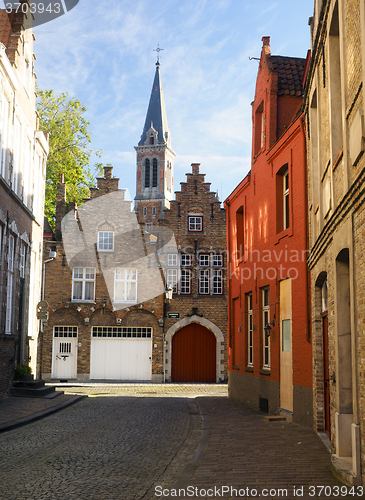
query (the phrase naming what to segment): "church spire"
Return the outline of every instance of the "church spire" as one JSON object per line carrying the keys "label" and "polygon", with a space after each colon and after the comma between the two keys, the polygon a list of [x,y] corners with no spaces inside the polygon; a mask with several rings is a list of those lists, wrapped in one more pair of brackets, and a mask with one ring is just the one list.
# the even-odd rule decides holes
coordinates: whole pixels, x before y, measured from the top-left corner
{"label": "church spire", "polygon": [[[135,149],[137,153],[137,172],[136,185],[135,208],[138,213],[138,221],[143,222],[150,222],[157,223],[161,209],[168,208],[173,197],[173,174],[175,153],[171,146],[171,139],[168,127],[160,74],[159,56],[156,65],[156,70],[146,117],[141,139]],[[161,49],[157,48],[158,57]]]}
{"label": "church spire", "polygon": [[167,121],[165,105],[161,81],[159,59],[156,64],[156,70],[153,84],[148,108],[144,128],[139,145],[148,144],[164,143],[169,144],[169,131]]}

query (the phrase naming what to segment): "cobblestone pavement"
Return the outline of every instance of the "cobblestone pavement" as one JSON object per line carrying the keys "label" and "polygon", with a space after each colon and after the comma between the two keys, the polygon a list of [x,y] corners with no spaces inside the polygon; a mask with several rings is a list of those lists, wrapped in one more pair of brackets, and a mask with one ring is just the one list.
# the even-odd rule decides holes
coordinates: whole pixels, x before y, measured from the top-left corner
{"label": "cobblestone pavement", "polygon": [[[149,498],[154,498],[154,485],[164,483],[174,484],[181,471],[193,455],[201,437],[201,418],[194,398],[196,393],[209,394],[210,390],[217,392],[215,388],[192,386],[184,391],[182,386],[169,386],[166,394],[160,386],[124,385],[120,387],[87,385],[79,388],[67,388],[66,392],[84,394],[91,396],[67,409],[40,421],[0,435],[0,500],[39,500],[43,499],[82,500],[102,499],[123,500]],[[218,386],[220,392],[228,390],[223,386]]]}
{"label": "cobblestone pavement", "polygon": [[181,397],[194,398],[200,396],[222,396],[227,397],[228,393],[228,389],[226,384],[209,385],[207,384],[141,384],[137,383],[133,384],[124,383],[118,384],[96,383],[87,383],[83,384],[59,384],[54,386],[58,389],[64,391],[65,394],[73,395],[102,396],[125,396],[140,397],[144,396],[151,397]]}
{"label": "cobblestone pavement", "polygon": [[356,499],[364,497],[356,487],[347,497],[343,486],[337,483],[331,473],[330,455],[316,434],[310,429],[280,421],[268,422],[262,413],[248,409],[242,404],[226,399],[227,386],[130,384],[80,384],[72,386],[60,386],[68,395],[81,394],[89,397],[58,413],[38,422],[0,435],[0,500],[94,500],[148,500],[161,498],[198,499],[218,498],[229,500],[244,498],[264,497],[270,499]]}

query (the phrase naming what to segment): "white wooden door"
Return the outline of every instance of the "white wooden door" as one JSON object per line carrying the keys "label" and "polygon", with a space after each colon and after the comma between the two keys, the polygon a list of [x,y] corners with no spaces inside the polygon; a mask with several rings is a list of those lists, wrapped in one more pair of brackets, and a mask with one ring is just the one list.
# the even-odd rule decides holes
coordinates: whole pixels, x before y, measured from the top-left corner
{"label": "white wooden door", "polygon": [[52,378],[57,379],[75,379],[77,376],[77,338],[53,338],[53,348],[52,371]]}

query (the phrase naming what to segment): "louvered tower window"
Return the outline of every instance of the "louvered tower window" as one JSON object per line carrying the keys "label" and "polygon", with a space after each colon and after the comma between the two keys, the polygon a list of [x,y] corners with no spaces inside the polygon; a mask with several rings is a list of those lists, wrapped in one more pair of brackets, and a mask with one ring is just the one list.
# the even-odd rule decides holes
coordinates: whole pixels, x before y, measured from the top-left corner
{"label": "louvered tower window", "polygon": [[157,187],[158,177],[158,165],[157,160],[155,157],[153,160],[153,170],[152,183],[152,187]]}
{"label": "louvered tower window", "polygon": [[151,160],[147,159],[145,161],[145,188],[149,188],[150,186],[150,161]]}

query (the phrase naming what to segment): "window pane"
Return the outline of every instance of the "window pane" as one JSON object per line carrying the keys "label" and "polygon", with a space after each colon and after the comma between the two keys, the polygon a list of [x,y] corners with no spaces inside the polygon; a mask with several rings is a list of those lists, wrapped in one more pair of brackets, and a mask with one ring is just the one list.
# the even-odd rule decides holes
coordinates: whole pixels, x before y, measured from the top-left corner
{"label": "window pane", "polygon": [[124,282],[116,282],[115,285],[115,301],[125,301],[124,292]]}
{"label": "window pane", "polygon": [[82,300],[82,282],[80,281],[74,281],[73,292],[73,299],[80,300]]}
{"label": "window pane", "polygon": [[291,348],[291,340],[290,323],[290,319],[287,319],[282,321],[282,351],[285,352],[290,352]]}
{"label": "window pane", "polygon": [[85,282],[85,295],[84,300],[94,300],[94,282]]}
{"label": "window pane", "polygon": [[136,283],[134,282],[127,282],[127,300],[130,301],[135,301],[136,299]]}

